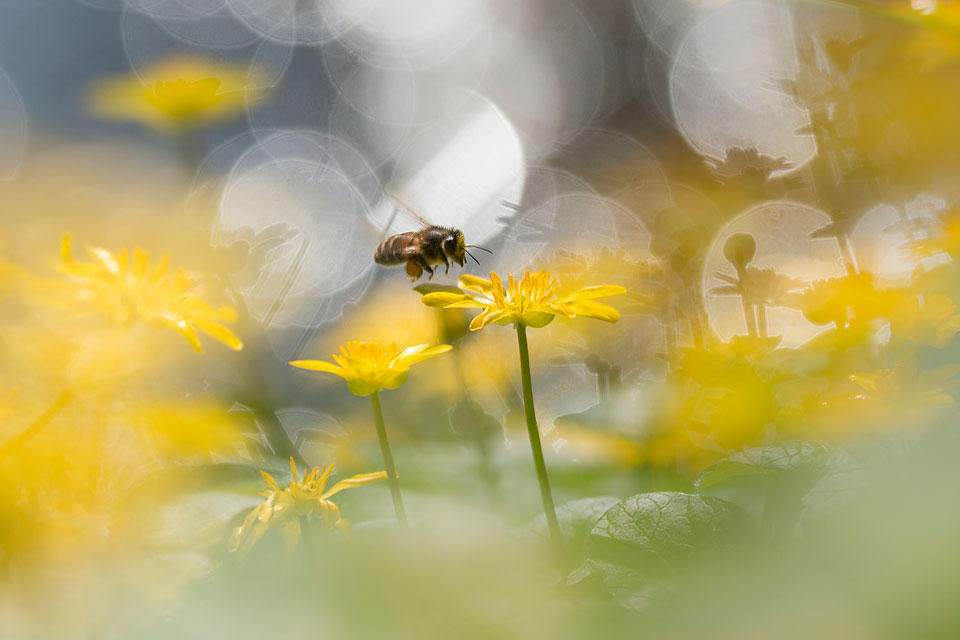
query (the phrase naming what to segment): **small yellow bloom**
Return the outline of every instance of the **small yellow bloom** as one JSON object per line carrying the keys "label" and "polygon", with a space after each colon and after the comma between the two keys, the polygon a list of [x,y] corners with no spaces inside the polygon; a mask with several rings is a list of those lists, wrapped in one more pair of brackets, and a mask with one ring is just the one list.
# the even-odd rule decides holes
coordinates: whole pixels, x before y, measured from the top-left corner
{"label": "small yellow bloom", "polygon": [[290,461],[292,478],[286,489],[282,489],[271,475],[263,471],[260,472],[268,489],[259,494],[267,499],[248,513],[241,525],[234,530],[228,544],[228,550],[245,556],[270,527],[280,529],[288,549],[293,549],[301,536],[300,518],[312,515],[320,518],[324,532],[328,532],[336,528],[345,534],[349,534],[349,522],[342,518],[339,507],[328,499],[343,490],[377,482],[387,478],[385,471],[357,475],[339,482],[327,490],[326,485],[335,465],[331,465],[304,470],[302,477],[298,479],[296,465],[292,457]]}
{"label": "small yellow bloom", "polygon": [[429,346],[425,344],[408,347],[402,350],[394,343],[388,346],[375,342],[350,341],[340,348],[340,355],[334,354],[332,358],[336,364],[324,361],[312,360],[293,361],[288,364],[302,369],[332,373],[346,380],[351,392],[359,396],[366,396],[384,389],[393,389],[402,385],[405,381],[411,365],[449,351],[452,347],[448,345]]}
{"label": "small yellow bloom", "polygon": [[949,391],[957,385],[956,377],[960,372],[960,365],[943,365],[927,371],[919,371],[915,352],[909,352],[891,369],[873,372],[849,375],[849,380],[862,389],[851,396],[854,401],[878,403],[890,410],[895,410],[898,405],[905,407],[913,406],[954,404],[955,400]]}
{"label": "small yellow bloom", "polygon": [[159,62],[144,70],[141,79],[133,75],[123,75],[99,80],[92,88],[89,98],[90,110],[97,116],[108,119],[133,121],[161,132],[179,131],[241,114],[245,110],[251,86],[256,86],[256,80],[246,66],[231,66],[196,57],[177,56]]}
{"label": "small yellow bloom", "polygon": [[120,325],[138,317],[148,324],[172,328],[182,335],[197,352],[203,352],[197,331],[204,332],[235,350],[242,350],[242,341],[220,322],[236,322],[237,312],[229,307],[213,308],[194,291],[194,284],[189,274],[182,268],[171,274],[167,273],[169,257],[165,255],[151,268],[148,253],[136,246],[131,257],[125,247],[119,255],[101,248],[87,247],[93,262],[78,262],[73,259],[71,234],[66,233],[61,244],[61,265],[58,271],[74,278],[78,284],[72,291],[76,303],[97,305]]}
{"label": "small yellow bloom", "polygon": [[944,253],[955,259],[960,257],[960,207],[939,213],[940,223],[940,229],[927,238],[913,241],[906,245],[907,250],[920,259]]}
{"label": "small yellow bloom", "polygon": [[594,318],[615,323],[621,315],[611,306],[597,302],[596,299],[624,294],[627,289],[614,285],[605,285],[586,287],[561,295],[559,285],[550,273],[541,271],[531,274],[527,271],[522,279],[518,280],[510,273],[506,288],[497,273],[491,272],[488,280],[469,275],[460,276],[458,283],[462,289],[429,293],[422,298],[426,306],[446,308],[478,308],[483,310],[470,324],[470,330],[478,330],[493,322],[503,325],[517,323],[536,328],[544,327],[558,315],[574,318],[579,316]]}
{"label": "small yellow bloom", "polygon": [[902,429],[928,424],[931,418],[935,418],[943,407],[955,404],[954,394],[959,385],[960,365],[950,364],[920,371],[916,352],[908,351],[901,356],[893,368],[849,375],[848,380],[855,386],[855,390],[828,397],[823,400],[818,418],[830,429],[848,432],[859,430]]}
{"label": "small yellow bloom", "polygon": [[888,318],[891,312],[901,300],[900,296],[888,290],[876,288],[875,277],[870,272],[861,272],[840,277],[816,281],[802,292],[786,296],[785,305],[800,310],[806,319],[815,324],[828,324],[832,322],[839,329],[849,328],[855,325],[869,323],[879,318]]}
{"label": "small yellow bloom", "polygon": [[891,312],[891,331],[895,337],[939,348],[946,348],[960,330],[960,315],[956,315],[957,305],[944,294],[935,294],[925,297],[922,306],[917,296],[904,300]]}

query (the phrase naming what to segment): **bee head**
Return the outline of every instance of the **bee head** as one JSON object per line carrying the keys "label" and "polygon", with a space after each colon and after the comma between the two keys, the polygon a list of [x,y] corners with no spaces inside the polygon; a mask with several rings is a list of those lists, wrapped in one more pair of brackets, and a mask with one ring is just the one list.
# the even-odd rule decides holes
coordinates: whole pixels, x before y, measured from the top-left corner
{"label": "bee head", "polygon": [[446,237],[443,242],[443,250],[447,258],[455,262],[462,267],[466,262],[466,248],[464,234],[458,230],[453,230],[451,234]]}

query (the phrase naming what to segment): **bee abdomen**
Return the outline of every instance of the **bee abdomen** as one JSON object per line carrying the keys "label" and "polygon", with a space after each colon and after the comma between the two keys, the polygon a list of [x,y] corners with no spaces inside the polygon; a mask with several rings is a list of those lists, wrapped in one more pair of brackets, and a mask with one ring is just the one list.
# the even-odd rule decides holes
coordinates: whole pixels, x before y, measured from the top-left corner
{"label": "bee abdomen", "polygon": [[407,257],[405,251],[412,240],[412,234],[406,233],[392,236],[384,240],[377,248],[374,255],[374,259],[375,263],[385,266],[393,266],[398,265],[406,261]]}

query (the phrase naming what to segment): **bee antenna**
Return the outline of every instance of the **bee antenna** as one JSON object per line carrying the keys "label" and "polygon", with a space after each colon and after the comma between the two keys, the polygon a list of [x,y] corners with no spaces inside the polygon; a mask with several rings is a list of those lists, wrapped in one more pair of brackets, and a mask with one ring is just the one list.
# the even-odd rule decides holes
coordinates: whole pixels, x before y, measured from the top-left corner
{"label": "bee antenna", "polygon": [[468,244],[470,245],[466,245],[466,247],[471,247],[479,249],[488,253],[493,254],[493,251],[484,247],[478,245],[472,244]]}
{"label": "bee antenna", "polygon": [[468,251],[466,251],[467,255],[472,259],[480,266],[480,262]]}
{"label": "bee antenna", "polygon": [[518,212],[521,208],[520,204],[505,200],[501,200],[499,203],[502,207],[510,209]]}

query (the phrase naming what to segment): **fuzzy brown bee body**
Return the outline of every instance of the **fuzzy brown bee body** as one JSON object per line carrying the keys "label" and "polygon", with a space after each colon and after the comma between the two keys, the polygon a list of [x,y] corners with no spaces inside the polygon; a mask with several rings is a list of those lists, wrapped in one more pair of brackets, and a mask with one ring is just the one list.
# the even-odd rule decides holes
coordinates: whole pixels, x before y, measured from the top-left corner
{"label": "fuzzy brown bee body", "polygon": [[395,266],[406,263],[406,273],[413,280],[418,279],[425,270],[431,280],[435,272],[434,266],[445,265],[445,273],[449,272],[449,266],[452,261],[464,267],[467,254],[465,241],[462,231],[431,225],[419,231],[401,233],[387,238],[377,248],[374,255],[374,261],[381,266]]}

